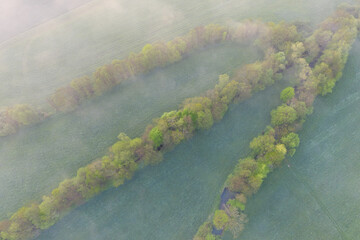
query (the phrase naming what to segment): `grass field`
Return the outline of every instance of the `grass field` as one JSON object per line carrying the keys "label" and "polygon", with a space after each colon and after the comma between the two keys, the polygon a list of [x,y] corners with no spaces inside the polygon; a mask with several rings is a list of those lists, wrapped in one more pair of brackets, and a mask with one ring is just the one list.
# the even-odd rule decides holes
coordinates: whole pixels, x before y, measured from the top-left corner
{"label": "grass field", "polygon": [[[194,1],[156,0],[150,2],[143,0],[126,1],[122,0],[94,0],[70,12],[36,27],[5,42],[0,45],[0,78],[2,84],[0,90],[0,108],[17,103],[29,103],[44,106],[45,100],[55,89],[68,83],[74,78],[91,73],[99,66],[111,62],[112,59],[125,57],[132,51],[137,52],[147,43],[161,40],[165,41],[186,33],[190,29],[198,25],[213,23],[224,23],[234,21],[239,21],[246,18],[259,18],[272,21],[287,20],[291,21],[300,20],[318,22],[334,8],[340,0],[336,0],[326,4],[325,0],[314,2],[309,0],[297,1],[274,0],[268,8],[266,0],[249,1],[221,0]],[[314,8],[309,7],[315,4]]]}

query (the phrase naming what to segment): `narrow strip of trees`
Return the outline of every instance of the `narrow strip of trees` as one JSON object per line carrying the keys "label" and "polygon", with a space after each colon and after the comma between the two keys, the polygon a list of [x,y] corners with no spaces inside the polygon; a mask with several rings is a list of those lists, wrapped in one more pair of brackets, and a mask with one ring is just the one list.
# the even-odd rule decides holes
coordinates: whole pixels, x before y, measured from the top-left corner
{"label": "narrow strip of trees", "polygon": [[[268,34],[268,26],[261,22],[248,20],[229,27],[215,24],[211,24],[194,28],[185,35],[174,39],[168,42],[158,42],[151,44],[146,44],[139,53],[132,53],[124,59],[119,60],[115,59],[109,64],[100,67],[91,75],[74,79],[66,86],[57,89],[47,99],[50,106],[57,112],[70,112],[76,109],[81,103],[90,98],[104,94],[107,91],[127,80],[141,74],[144,74],[156,68],[163,67],[179,61],[196,50],[212,45],[223,42],[251,43],[255,40]],[[44,113],[27,104],[8,107],[0,113],[0,137],[10,135],[16,133],[20,127],[39,122],[52,114],[50,113]],[[21,118],[32,119],[25,123],[21,120],[8,114],[16,108],[17,113]]]}
{"label": "narrow strip of trees", "polygon": [[10,135],[16,133],[20,127],[37,123],[46,118],[46,114],[40,111],[35,109],[31,106],[27,104],[18,104],[11,107],[6,108],[6,110],[0,112],[0,137]]}
{"label": "narrow strip of trees", "polygon": [[301,127],[307,115],[312,113],[312,105],[316,95],[324,95],[331,92],[335,84],[340,78],[348,56],[349,51],[358,34],[359,26],[359,8],[348,5],[342,5],[332,16],[325,20],[315,32],[303,42],[292,44],[290,54],[292,62],[296,64],[297,71],[295,88],[289,87],[282,91],[280,97],[284,103],[271,111],[271,123],[262,134],[254,138],[250,143],[251,152],[245,159],[240,159],[233,171],[228,177],[226,183],[226,188],[232,192],[235,197],[229,200],[206,221],[199,229],[193,240],[220,239],[219,233],[228,230],[232,232],[234,237],[238,236],[243,229],[247,220],[244,210],[248,198],[257,192],[268,173],[281,164],[284,159],[293,155],[300,142],[297,132]]}

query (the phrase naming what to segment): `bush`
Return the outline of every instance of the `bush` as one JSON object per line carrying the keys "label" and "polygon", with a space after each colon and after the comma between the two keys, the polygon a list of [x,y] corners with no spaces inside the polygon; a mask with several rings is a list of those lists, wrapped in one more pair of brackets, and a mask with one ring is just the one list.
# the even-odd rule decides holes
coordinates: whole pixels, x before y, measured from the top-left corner
{"label": "bush", "polygon": [[156,127],[154,127],[150,132],[149,134],[149,138],[153,141],[153,145],[155,149],[159,148],[162,145],[163,141],[163,135],[161,131]]}
{"label": "bush", "polygon": [[300,140],[298,136],[298,134],[292,132],[287,135],[281,138],[281,142],[288,148],[295,148],[299,146]]}
{"label": "bush", "polygon": [[211,234],[212,230],[212,226],[211,222],[204,222],[199,228],[194,238],[192,239],[195,240],[206,240],[208,235]]}
{"label": "bush", "polygon": [[285,103],[292,99],[295,95],[295,93],[294,88],[290,87],[286,88],[281,92],[280,99]]}
{"label": "bush", "polygon": [[286,105],[281,105],[283,106],[280,106],[276,109],[271,111],[271,124],[274,126],[287,125],[293,123],[297,118],[297,113],[294,108],[291,107]]}
{"label": "bush", "polygon": [[221,210],[216,210],[213,219],[213,225],[214,225],[216,229],[224,229],[229,221],[229,217],[226,213],[225,211]]}
{"label": "bush", "polygon": [[245,209],[245,205],[243,203],[236,199],[231,199],[227,202],[230,206],[240,209],[242,211],[246,210]]}

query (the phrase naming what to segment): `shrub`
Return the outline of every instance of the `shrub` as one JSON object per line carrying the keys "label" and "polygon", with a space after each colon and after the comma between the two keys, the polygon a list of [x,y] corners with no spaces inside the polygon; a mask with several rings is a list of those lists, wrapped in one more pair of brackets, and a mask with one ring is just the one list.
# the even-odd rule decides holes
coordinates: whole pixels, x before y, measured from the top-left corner
{"label": "shrub", "polygon": [[294,89],[295,88],[290,87],[286,88],[281,92],[280,99],[285,103],[290,100],[295,96],[295,92]]}
{"label": "shrub", "polygon": [[229,221],[229,216],[227,215],[225,211],[221,210],[216,210],[213,219],[213,225],[214,225],[216,229],[224,229],[226,225]]}

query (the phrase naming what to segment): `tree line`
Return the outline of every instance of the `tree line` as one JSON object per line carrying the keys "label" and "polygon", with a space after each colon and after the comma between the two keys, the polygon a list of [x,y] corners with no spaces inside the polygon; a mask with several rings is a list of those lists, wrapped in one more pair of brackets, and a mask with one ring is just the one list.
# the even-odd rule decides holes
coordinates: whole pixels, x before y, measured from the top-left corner
{"label": "tree line", "polygon": [[[223,26],[216,24],[212,24],[196,27],[183,36],[178,37],[168,42],[156,42],[152,44],[146,44],[139,53],[132,53],[124,59],[115,59],[110,63],[97,68],[97,70],[91,75],[74,79],[66,86],[57,89],[47,99],[50,106],[57,112],[70,112],[76,109],[81,103],[90,98],[104,94],[107,91],[127,80],[141,74],[144,74],[156,68],[163,67],[179,61],[196,50],[211,45],[227,41],[242,43],[249,43],[260,36],[267,34],[267,27],[263,22],[249,20],[230,26]],[[0,136],[7,136],[16,133],[20,127],[33,124],[41,121],[52,114],[48,112],[46,113],[28,104],[22,104],[4,108],[6,109],[0,112]],[[16,110],[16,114],[11,114]]]}
{"label": "tree line", "polygon": [[345,5],[340,6],[332,16],[323,21],[315,32],[303,42],[292,43],[290,55],[297,68],[295,87],[285,88],[281,93],[280,97],[283,103],[271,112],[271,123],[262,134],[252,140],[249,145],[251,152],[248,156],[240,160],[228,177],[225,185],[235,196],[213,213],[205,223],[201,225],[193,240],[213,240],[220,239],[219,231],[213,230],[226,230],[231,231],[235,239],[241,233],[247,220],[246,214],[244,212],[247,199],[257,192],[264,180],[271,171],[282,163],[285,158],[293,156],[300,142],[299,136],[296,132],[300,130],[307,115],[312,113],[313,109],[312,105],[316,96],[331,93],[332,89],[341,76],[351,47],[357,36],[360,25],[359,16],[360,8],[356,6]]}
{"label": "tree line", "polygon": [[[41,202],[36,202],[30,205],[22,207],[7,220],[0,222],[0,240],[30,239],[39,235],[40,231],[48,228],[54,224],[63,216],[73,208],[83,203],[108,188],[121,186],[127,180],[131,179],[134,173],[140,166],[159,163],[162,159],[163,153],[169,151],[180,142],[189,138],[198,130],[210,128],[214,123],[222,119],[228,108],[229,104],[249,98],[255,92],[261,90],[282,78],[282,72],[291,65],[287,58],[288,54],[281,50],[285,46],[291,46],[290,42],[296,42],[301,37],[292,25],[281,23],[267,25],[268,33],[264,35],[260,35],[258,45],[263,48],[267,48],[264,60],[242,66],[236,72],[232,78],[225,74],[219,76],[219,80],[214,89],[208,91],[202,96],[185,99],[178,110],[164,113],[160,118],[154,119],[152,124],[148,125],[141,137],[131,139],[123,133],[119,134],[118,141],[109,148],[107,154],[88,165],[79,169],[75,177],[61,182],[57,188],[52,191],[50,195],[44,196]],[[274,40],[279,29],[284,32],[288,29],[288,35],[278,40]],[[237,34],[241,36],[243,24]],[[242,36],[249,36],[248,33]]]}

